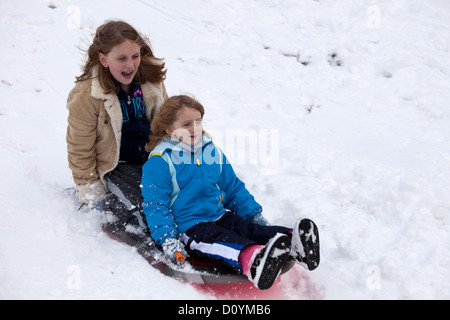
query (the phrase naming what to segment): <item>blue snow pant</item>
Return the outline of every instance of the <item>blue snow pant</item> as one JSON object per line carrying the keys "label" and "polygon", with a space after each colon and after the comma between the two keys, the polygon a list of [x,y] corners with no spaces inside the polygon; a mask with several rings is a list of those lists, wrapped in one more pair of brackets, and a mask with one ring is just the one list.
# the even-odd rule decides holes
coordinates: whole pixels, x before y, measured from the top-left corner
{"label": "blue snow pant", "polygon": [[240,252],[244,247],[254,244],[264,245],[278,233],[291,234],[291,229],[279,226],[264,226],[247,222],[244,219],[232,212],[227,212],[218,221],[200,223],[187,230],[181,237],[186,246],[191,252],[192,256],[202,259],[217,260],[221,263],[229,266],[238,272],[242,274],[242,269],[238,261]]}

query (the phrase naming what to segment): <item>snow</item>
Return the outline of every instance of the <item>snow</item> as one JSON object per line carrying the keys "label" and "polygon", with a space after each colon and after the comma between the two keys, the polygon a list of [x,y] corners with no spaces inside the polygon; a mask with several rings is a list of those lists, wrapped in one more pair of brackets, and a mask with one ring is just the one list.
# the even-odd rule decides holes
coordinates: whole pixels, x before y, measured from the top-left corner
{"label": "snow", "polygon": [[131,248],[109,239],[100,229],[101,215],[79,212],[64,189],[74,186],[67,163],[65,136],[67,112],[65,107],[67,95],[80,71],[83,54],[78,48],[86,49],[97,26],[109,19],[124,19],[150,38],[156,55],[165,59],[168,71],[166,84],[169,95],[188,93],[198,98],[206,108],[205,127],[233,162],[237,173],[262,205],[269,222],[292,226],[298,217],[306,216],[316,222],[320,230],[321,264],[313,273],[296,268],[281,278],[282,298],[303,299],[450,299],[450,293],[450,129],[450,3],[445,0],[347,0],[217,1],[146,0],[115,1],[24,0],[0,2],[0,94],[2,98],[0,104],[0,299],[215,299],[215,294],[164,276],[152,268]]}

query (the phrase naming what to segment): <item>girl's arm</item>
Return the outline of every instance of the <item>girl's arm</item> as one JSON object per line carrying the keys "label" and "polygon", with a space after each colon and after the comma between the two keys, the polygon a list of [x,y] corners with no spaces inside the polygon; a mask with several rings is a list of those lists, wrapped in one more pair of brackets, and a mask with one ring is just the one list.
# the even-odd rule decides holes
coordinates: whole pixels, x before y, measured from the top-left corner
{"label": "girl's arm", "polygon": [[72,172],[73,178],[76,184],[77,196],[80,201],[96,205],[106,194],[106,191],[100,179],[96,169],[97,165],[95,144],[97,139],[96,132],[99,110],[98,102],[91,99],[89,94],[78,84],[70,93],[67,102],[67,108],[69,112],[68,119],[67,136],[66,136],[69,166]]}
{"label": "girl's arm", "polygon": [[169,167],[165,160],[160,156],[152,156],[143,167],[143,176],[141,184],[142,192],[144,198],[143,209],[152,237],[157,244],[161,245],[167,238],[176,238],[178,234],[170,208],[170,195],[172,192],[172,185]]}
{"label": "girl's arm", "polygon": [[225,208],[233,211],[247,221],[251,221],[255,215],[262,212],[262,206],[256,202],[254,198],[246,188],[244,183],[237,177],[231,165],[222,151],[222,169],[218,184],[219,188],[225,192],[224,206]]}

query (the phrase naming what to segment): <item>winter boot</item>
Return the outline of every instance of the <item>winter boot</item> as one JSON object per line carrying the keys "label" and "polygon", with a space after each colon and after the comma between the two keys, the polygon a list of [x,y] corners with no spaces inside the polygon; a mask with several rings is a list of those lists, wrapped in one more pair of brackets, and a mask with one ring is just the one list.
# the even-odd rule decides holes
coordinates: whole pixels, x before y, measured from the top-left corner
{"label": "winter boot", "polygon": [[270,288],[278,277],[290,253],[291,241],[289,237],[283,234],[276,234],[265,246],[253,245],[248,246],[241,252],[239,260],[243,269],[244,274],[254,283],[256,287],[262,290],[265,290]]}
{"label": "winter boot", "polygon": [[320,255],[319,236],[318,229],[314,222],[308,219],[301,219],[296,222],[293,231],[292,236],[292,240],[291,255],[297,262],[308,270],[313,270],[317,268],[320,262]]}

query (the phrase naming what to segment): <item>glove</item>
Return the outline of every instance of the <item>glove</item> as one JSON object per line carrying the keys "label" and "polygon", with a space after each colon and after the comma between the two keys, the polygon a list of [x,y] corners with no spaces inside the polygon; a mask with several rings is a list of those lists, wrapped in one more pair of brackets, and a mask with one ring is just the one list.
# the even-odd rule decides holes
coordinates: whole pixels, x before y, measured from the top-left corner
{"label": "glove", "polygon": [[254,224],[256,224],[264,226],[269,226],[269,222],[263,217],[261,213],[258,213],[254,215],[250,222]]}
{"label": "glove", "polygon": [[162,247],[164,254],[167,258],[178,266],[181,267],[184,265],[185,261],[188,256],[187,252],[186,252],[184,244],[178,239],[176,238],[168,238],[163,242]]}
{"label": "glove", "polygon": [[83,185],[76,185],[76,193],[77,199],[81,202],[88,204],[90,209],[105,198],[107,194],[107,190],[105,188],[103,184],[99,179],[94,182]]}

